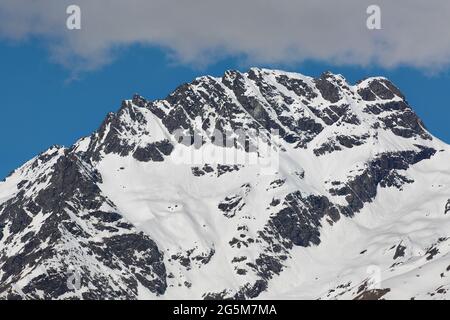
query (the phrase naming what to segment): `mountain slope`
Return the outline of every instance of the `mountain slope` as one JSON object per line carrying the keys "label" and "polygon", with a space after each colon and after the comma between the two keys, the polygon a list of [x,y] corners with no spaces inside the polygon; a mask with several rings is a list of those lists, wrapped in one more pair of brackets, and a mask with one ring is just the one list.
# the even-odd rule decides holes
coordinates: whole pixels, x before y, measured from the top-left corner
{"label": "mountain slope", "polygon": [[139,95],[125,101],[118,111],[108,115],[97,131],[68,148],[53,147],[13,172],[0,186],[0,296],[6,298],[150,298],[359,298],[448,298],[450,267],[449,245],[450,189],[450,148],[427,131],[402,94],[390,81],[382,77],[370,78],[351,86],[342,76],[326,73],[317,79],[283,71],[252,68],[247,72],[227,71],[222,78],[202,77],[181,86],[163,100],[149,101]]}

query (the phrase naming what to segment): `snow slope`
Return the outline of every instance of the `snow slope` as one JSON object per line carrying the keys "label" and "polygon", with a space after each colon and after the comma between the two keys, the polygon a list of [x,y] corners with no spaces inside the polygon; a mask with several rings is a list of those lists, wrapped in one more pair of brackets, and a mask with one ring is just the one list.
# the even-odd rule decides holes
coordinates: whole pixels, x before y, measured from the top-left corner
{"label": "snow slope", "polygon": [[[118,112],[109,114],[98,130],[69,148],[55,147],[28,162],[0,184],[0,297],[19,298],[206,299],[236,298],[303,299],[448,299],[450,268],[450,166],[450,148],[427,131],[402,94],[389,80],[376,76],[351,85],[340,75],[325,73],[318,79],[284,71],[252,68],[247,72],[227,71],[222,78],[202,77],[181,86],[163,100],[149,101],[139,96],[124,101]],[[212,138],[213,131],[233,141],[226,148],[220,144],[221,138]],[[249,135],[247,145],[238,139],[240,131]],[[202,139],[199,145],[189,139],[179,140],[195,136]]]}

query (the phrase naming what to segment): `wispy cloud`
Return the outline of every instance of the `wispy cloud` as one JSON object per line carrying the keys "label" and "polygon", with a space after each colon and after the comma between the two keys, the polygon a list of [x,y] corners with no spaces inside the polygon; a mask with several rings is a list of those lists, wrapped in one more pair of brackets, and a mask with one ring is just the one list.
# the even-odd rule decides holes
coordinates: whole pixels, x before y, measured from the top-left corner
{"label": "wispy cloud", "polygon": [[[431,70],[447,67],[450,62],[450,0],[339,0],[146,0],[42,0],[38,1],[20,0],[1,0],[0,5],[0,38],[17,40],[35,37],[45,42],[54,61],[71,69],[86,70],[98,68],[113,61],[122,48],[137,44],[162,47],[166,49],[177,62],[198,65],[235,55],[244,56],[250,63],[296,63],[311,59],[335,64],[368,65],[375,64],[386,68],[404,65]],[[82,12],[82,29],[74,31],[66,30],[66,7],[71,4],[80,5]],[[367,30],[366,25],[366,8],[371,4],[380,5],[382,12],[382,30]]]}

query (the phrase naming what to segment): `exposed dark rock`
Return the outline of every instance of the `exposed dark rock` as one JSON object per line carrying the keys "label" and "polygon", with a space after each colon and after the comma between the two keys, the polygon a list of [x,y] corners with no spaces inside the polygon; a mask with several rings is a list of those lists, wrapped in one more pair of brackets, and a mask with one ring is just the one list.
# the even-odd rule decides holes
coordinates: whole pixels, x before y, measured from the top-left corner
{"label": "exposed dark rock", "polygon": [[334,195],[346,195],[348,206],[346,212],[351,215],[360,210],[366,202],[371,202],[377,194],[377,188],[379,184],[383,182],[387,185],[393,170],[406,170],[411,165],[430,158],[435,154],[436,150],[427,147],[417,146],[420,151],[413,151],[389,152],[378,155],[375,159],[368,163],[366,169],[361,173],[346,183],[346,185],[340,188],[334,188],[330,189],[330,193]]}
{"label": "exposed dark rock", "polygon": [[211,259],[214,255],[216,250],[212,249],[209,251],[209,253],[203,255],[199,255],[192,258],[193,260],[198,261],[203,264],[205,264],[209,263]]}
{"label": "exposed dark rock", "polygon": [[243,200],[242,196],[235,195],[235,196],[230,197],[226,197],[218,206],[219,209],[224,212],[224,215],[229,218],[234,217],[238,211],[239,212],[245,206],[245,202]]}
{"label": "exposed dark rock", "polygon": [[160,162],[164,160],[164,155],[166,156],[170,155],[174,148],[172,144],[167,140],[160,141],[150,144],[143,148],[137,148],[135,152],[133,153],[133,157],[138,160],[143,162],[154,161]]}
{"label": "exposed dark rock", "polygon": [[388,175],[384,177],[382,181],[380,182],[380,186],[384,188],[387,187],[395,187],[401,190],[402,190],[402,186],[405,184],[409,184],[414,183],[414,180],[410,179],[405,176],[401,174],[396,170],[392,170]]}
{"label": "exposed dark rock", "polygon": [[207,164],[203,164],[205,165],[201,168],[197,167],[192,167],[191,169],[194,176],[203,176],[209,173],[210,173],[214,172],[214,168],[211,165]]}
{"label": "exposed dark rock", "polygon": [[308,86],[305,82],[299,79],[296,79],[290,78],[284,75],[281,75],[276,77],[277,81],[288,89],[292,91],[299,96],[307,98],[309,100],[314,98],[318,96],[317,95],[312,88]]}
{"label": "exposed dark rock", "polygon": [[351,148],[355,146],[359,146],[362,145],[369,136],[370,135],[366,134],[361,136],[356,136],[352,135],[350,136],[340,135],[336,136],[336,140],[340,143],[339,144],[347,148]]}
{"label": "exposed dark rock", "polygon": [[402,137],[406,138],[410,138],[415,136],[419,136],[424,139],[431,140],[431,136],[424,130],[424,125],[414,112],[407,110],[399,114],[398,113],[381,118],[386,128],[391,130],[395,134]]}
{"label": "exposed dark rock", "polygon": [[320,221],[324,216],[328,216],[334,221],[339,220],[340,214],[340,209],[333,204],[324,196],[316,196],[312,195],[305,198],[300,192],[295,192],[285,197],[285,207],[271,219],[268,227],[273,228],[282,238],[286,239],[285,246],[290,247],[294,245],[307,247],[311,244],[320,244],[320,230],[321,225]]}
{"label": "exposed dark rock", "polygon": [[243,256],[239,257],[234,257],[232,261],[230,262],[235,263],[241,262],[247,260],[247,257],[246,256]]}
{"label": "exposed dark rock", "polygon": [[179,253],[171,256],[171,259],[177,261],[184,267],[188,270],[192,269],[193,265],[195,265],[200,268],[203,264],[204,265],[208,264],[214,255],[215,253],[215,249],[211,248],[209,251],[196,256],[193,256],[194,249],[189,250],[183,253]]}
{"label": "exposed dark rock", "polygon": [[393,258],[394,260],[400,257],[404,257],[406,247],[401,245],[400,243],[396,248],[395,254],[394,254]]}
{"label": "exposed dark rock", "polygon": [[425,254],[426,255],[427,255],[426,259],[428,260],[432,260],[434,257],[435,256],[440,252],[438,248],[434,246],[433,246],[429,248]]}
{"label": "exposed dark rock", "polygon": [[239,275],[245,275],[247,274],[247,270],[246,269],[242,269],[238,268],[237,270],[236,268],[236,273]]}
{"label": "exposed dark rock", "polygon": [[237,165],[218,165],[217,168],[217,175],[218,177],[224,174],[230,172],[237,171],[241,168]]}
{"label": "exposed dark rock", "polygon": [[341,99],[340,95],[340,91],[338,87],[332,83],[330,77],[331,77],[329,73],[323,73],[320,78],[314,80],[317,88],[320,92],[323,98],[327,100],[332,103],[336,103],[337,102]]}
{"label": "exposed dark rock", "polygon": [[391,291],[389,288],[385,288],[387,289],[372,289],[364,291],[354,298],[354,300],[379,300],[384,296]]}
{"label": "exposed dark rock", "polygon": [[272,181],[269,186],[268,190],[271,189],[279,188],[279,187],[283,186],[286,180],[287,179],[279,179]]}
{"label": "exposed dark rock", "polygon": [[280,134],[284,135],[284,129],[277,124],[269,114],[264,104],[254,96],[250,96],[246,94],[245,81],[242,74],[236,72],[233,74],[233,78],[223,78],[223,83],[233,91],[237,99],[242,106],[256,121],[258,125],[253,126],[257,129],[261,124],[265,130],[279,130]]}
{"label": "exposed dark rock", "polygon": [[218,208],[223,212],[226,217],[231,218],[233,217],[244,208],[245,204],[245,196],[247,195],[251,188],[249,184],[244,184],[241,188],[241,193],[228,196],[222,201],[219,203]]}
{"label": "exposed dark rock", "polygon": [[[23,272],[41,266],[46,271],[32,279],[21,291],[30,299],[53,299],[61,296],[76,297],[76,293],[67,284],[70,268],[81,263],[78,271],[82,286],[89,287],[82,295],[86,298],[105,299],[124,298],[133,299],[137,298],[138,283],[157,294],[164,293],[166,286],[166,275],[162,255],[153,241],[143,234],[138,232],[118,214],[114,212],[106,212],[99,210],[102,205],[114,206],[109,200],[102,196],[97,184],[102,179],[96,171],[88,170],[89,166],[74,155],[67,152],[57,159],[50,174],[48,185],[37,194],[33,202],[22,194],[15,197],[0,206],[0,222],[4,228],[9,228],[9,237],[2,240],[5,245],[11,244],[18,236],[24,243],[23,249],[17,254],[10,256],[0,250],[0,264],[3,272],[0,281],[0,294],[9,292],[11,284],[20,281]],[[45,220],[36,232],[27,232],[27,228],[33,224],[34,218],[25,212],[22,208],[28,207],[31,202],[40,208]],[[95,269],[89,268],[82,264],[87,262],[83,256],[93,256],[99,265],[107,266],[111,271],[121,275],[114,279],[112,275],[96,273]],[[101,243],[95,240],[98,225],[126,233],[121,235],[103,236]],[[64,244],[72,238],[77,239],[76,245],[71,249]],[[46,265],[54,265],[56,268],[45,268]],[[132,273],[131,269],[140,270]]]}
{"label": "exposed dark rock", "polygon": [[316,156],[320,156],[325,154],[334,152],[335,151],[339,151],[343,149],[333,140],[329,140],[328,142],[324,142],[321,146],[313,150],[313,151]]}
{"label": "exposed dark rock", "polygon": [[276,198],[272,199],[271,203],[269,204],[273,207],[274,207],[281,203],[281,200],[279,199],[274,199]]}
{"label": "exposed dark rock", "polygon": [[365,88],[358,89],[358,93],[364,101],[375,101],[377,97],[376,96],[369,87],[365,87]]}
{"label": "exposed dark rock", "polygon": [[374,80],[376,81],[372,81],[369,83],[369,87],[374,94],[380,98],[386,100],[393,99],[395,95],[393,93],[387,86],[385,86],[383,81],[381,80]]}
{"label": "exposed dark rock", "polygon": [[266,290],[268,286],[268,284],[266,280],[257,280],[253,285],[249,284],[240,289],[238,293],[234,296],[234,299],[242,300],[243,299],[253,299],[259,296],[262,292]]}

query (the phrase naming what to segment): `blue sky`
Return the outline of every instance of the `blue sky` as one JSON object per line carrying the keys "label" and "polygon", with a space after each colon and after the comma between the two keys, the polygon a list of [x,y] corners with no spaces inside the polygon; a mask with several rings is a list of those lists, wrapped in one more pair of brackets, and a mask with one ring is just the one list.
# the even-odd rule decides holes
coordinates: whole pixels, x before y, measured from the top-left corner
{"label": "blue sky", "polygon": [[450,73],[448,69],[432,76],[414,68],[401,68],[389,69],[353,67],[343,67],[314,62],[288,65],[266,64],[252,64],[247,58],[245,63],[240,58],[229,58],[200,69],[184,64],[175,64],[162,49],[137,46],[126,49],[115,62],[95,71],[82,73],[77,80],[69,81],[72,72],[50,61],[46,48],[36,41],[28,41],[19,43],[0,42],[0,78],[2,123],[0,127],[0,148],[1,152],[0,177],[4,176],[30,158],[54,144],[70,145],[80,137],[89,134],[97,128],[105,116],[107,112],[117,110],[122,100],[130,98],[136,92],[150,99],[163,98],[177,86],[202,74],[220,75],[227,69],[245,70],[251,65],[286,69],[316,76],[327,70],[342,74],[351,82],[373,75],[384,75],[391,79],[405,94],[410,103],[432,133],[446,142],[450,142],[450,132],[448,122],[450,118],[450,104],[448,100],[448,90],[450,83]]}

